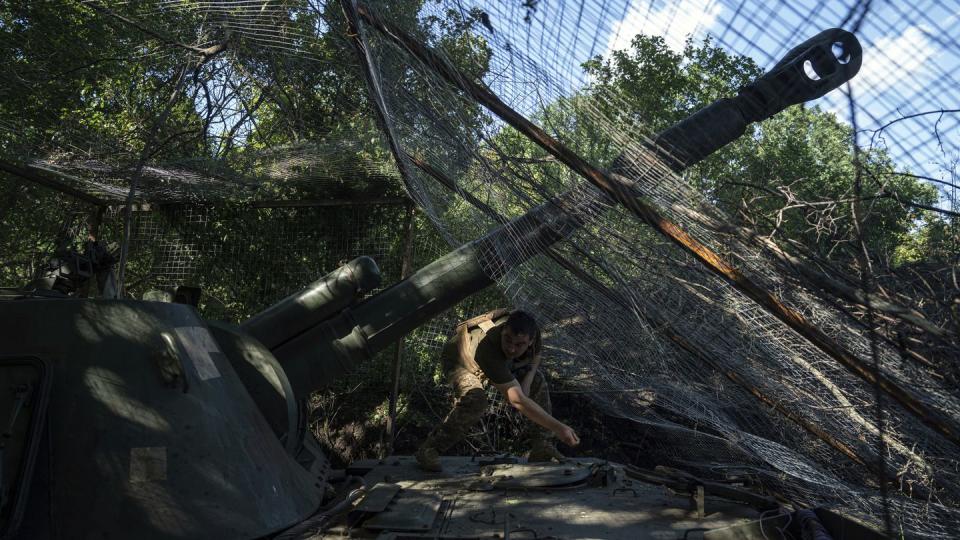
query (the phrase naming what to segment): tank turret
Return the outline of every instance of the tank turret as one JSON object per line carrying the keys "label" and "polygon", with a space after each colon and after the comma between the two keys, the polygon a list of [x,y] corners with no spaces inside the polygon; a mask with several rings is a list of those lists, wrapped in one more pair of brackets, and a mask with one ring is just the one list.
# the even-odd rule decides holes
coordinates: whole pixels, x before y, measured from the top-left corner
{"label": "tank turret", "polygon": [[[331,467],[308,432],[302,402],[312,390],[325,386],[437,314],[493,283],[502,273],[536,254],[516,246],[546,246],[564,239],[590,219],[590,208],[576,203],[572,195],[562,195],[446,255],[385,290],[360,301],[363,294],[379,285],[379,270],[370,258],[359,258],[237,326],[203,321],[191,306],[173,303],[121,300],[32,297],[0,302],[0,327],[4,336],[0,359],[0,418],[6,421],[0,471],[0,537],[48,539],[71,538],[262,538],[277,534],[314,514],[325,501]],[[769,117],[790,104],[818,97],[852,77],[859,66],[859,46],[851,34],[833,29],[793,50],[781,64],[735,97],[719,101],[659,135],[655,150],[676,170],[689,166],[741,135],[748,123]],[[610,170],[629,176],[629,155],[614,161]],[[831,44],[842,43],[849,57],[842,62],[831,54]],[[818,72],[816,80],[803,73],[806,62]]]}

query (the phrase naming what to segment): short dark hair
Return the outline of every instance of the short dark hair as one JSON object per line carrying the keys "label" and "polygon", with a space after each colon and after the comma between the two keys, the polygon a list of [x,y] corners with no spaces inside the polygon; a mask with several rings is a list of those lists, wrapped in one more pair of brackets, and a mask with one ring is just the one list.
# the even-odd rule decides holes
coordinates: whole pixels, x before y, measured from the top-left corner
{"label": "short dark hair", "polygon": [[520,310],[516,310],[511,313],[507,319],[506,324],[514,334],[521,334],[526,335],[533,339],[537,338],[540,332],[539,327],[536,321],[530,313]]}

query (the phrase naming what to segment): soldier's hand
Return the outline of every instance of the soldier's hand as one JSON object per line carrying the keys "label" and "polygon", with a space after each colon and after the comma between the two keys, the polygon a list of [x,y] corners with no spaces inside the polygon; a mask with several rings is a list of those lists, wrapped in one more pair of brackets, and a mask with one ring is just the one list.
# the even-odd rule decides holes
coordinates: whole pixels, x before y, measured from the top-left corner
{"label": "soldier's hand", "polygon": [[573,429],[568,426],[564,425],[556,434],[559,440],[565,444],[572,447],[580,444],[580,440],[576,433]]}

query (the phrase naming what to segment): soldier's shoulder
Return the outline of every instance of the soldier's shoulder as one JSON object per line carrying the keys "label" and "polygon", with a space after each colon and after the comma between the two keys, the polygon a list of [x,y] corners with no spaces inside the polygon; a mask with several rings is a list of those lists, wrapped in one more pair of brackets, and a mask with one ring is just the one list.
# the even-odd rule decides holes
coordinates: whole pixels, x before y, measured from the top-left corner
{"label": "soldier's shoulder", "polygon": [[510,314],[510,310],[505,308],[499,308],[460,322],[457,328],[464,328],[468,333],[477,329],[487,332],[494,327],[499,325],[506,321]]}

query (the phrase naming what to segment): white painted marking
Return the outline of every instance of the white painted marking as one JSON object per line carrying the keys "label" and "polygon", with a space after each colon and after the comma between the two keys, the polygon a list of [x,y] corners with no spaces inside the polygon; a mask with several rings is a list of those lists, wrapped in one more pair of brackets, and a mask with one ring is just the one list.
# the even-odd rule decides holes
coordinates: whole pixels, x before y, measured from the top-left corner
{"label": "white painted marking", "polygon": [[218,346],[210,333],[205,327],[197,326],[179,327],[175,328],[178,338],[190,357],[201,380],[207,380],[221,376],[210,353],[220,353]]}
{"label": "white painted marking", "polygon": [[139,483],[155,481],[164,481],[167,477],[167,456],[166,447],[135,447],[130,449],[130,460],[129,481],[132,483]]}

